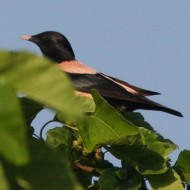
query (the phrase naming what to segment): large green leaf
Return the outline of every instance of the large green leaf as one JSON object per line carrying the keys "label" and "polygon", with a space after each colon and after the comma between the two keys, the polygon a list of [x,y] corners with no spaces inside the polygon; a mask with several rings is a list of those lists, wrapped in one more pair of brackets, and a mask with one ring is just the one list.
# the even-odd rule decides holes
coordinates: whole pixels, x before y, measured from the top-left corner
{"label": "large green leaf", "polygon": [[141,132],[143,139],[145,145],[150,149],[156,152],[164,157],[168,156],[169,154],[178,148],[178,146],[168,139],[165,139],[152,128],[150,124],[145,121],[143,117],[140,113],[129,112],[124,115],[127,120],[131,121],[134,125],[138,126]]}
{"label": "large green leaf", "polygon": [[10,86],[1,80],[0,81],[0,152],[2,156],[9,160],[11,162],[18,165],[27,163],[29,158],[28,155],[27,143],[26,134],[26,128],[24,124],[20,107],[14,91],[13,90]]}
{"label": "large green leaf", "polygon": [[157,152],[159,154],[163,157],[166,157],[172,152],[178,148],[178,146],[168,139],[164,139],[162,136],[151,130],[145,129],[146,128],[141,128],[141,132],[143,135],[144,140],[144,144],[150,149],[153,151]]}
{"label": "large green leaf", "polygon": [[33,141],[35,142],[32,142],[30,147],[31,155],[31,162],[28,166],[24,167],[22,171],[22,175],[25,180],[29,181],[34,190],[52,190],[71,189],[81,189],[74,179],[74,175],[72,173],[71,169],[69,168],[65,158],[61,155],[47,148],[43,143],[37,142]]}
{"label": "large green leaf", "polygon": [[95,111],[93,114],[84,116],[83,118],[78,121],[78,125],[77,126],[79,130],[79,133],[81,137],[87,152],[90,152],[99,146],[102,146],[108,144],[116,144],[123,143],[124,141],[130,144],[134,143],[135,140],[140,138],[139,131],[140,130],[136,127],[130,122],[126,120],[112,107],[102,98],[100,97],[96,91],[93,92],[93,96],[96,106]]}
{"label": "large green leaf", "polygon": [[130,121],[135,125],[139,127],[141,127],[151,130],[155,132],[154,130],[148,122],[147,123],[141,113],[137,112],[127,112],[122,115],[124,116],[126,120]]}
{"label": "large green leaf", "polygon": [[20,167],[16,167],[6,162],[3,163],[6,170],[6,174],[7,178],[10,183],[12,189],[38,190],[60,190],[64,189],[73,190],[82,190],[82,188],[77,182],[74,175],[65,158],[61,154],[57,152],[52,150],[46,146],[44,142],[37,140],[31,140],[29,145],[30,157],[30,161],[27,165]]}
{"label": "large green leaf", "polygon": [[190,150],[185,150],[180,153],[176,163],[175,164],[175,168],[176,170],[180,175],[184,181],[190,185]]}
{"label": "large green leaf", "polygon": [[122,145],[118,146],[104,147],[117,158],[121,160],[125,160],[128,163],[139,172],[142,174],[146,175],[147,174],[157,174],[165,172],[168,168],[165,159],[155,152],[147,148],[146,146],[142,145],[135,145],[129,146],[125,145]]}
{"label": "large green leaf", "polygon": [[44,58],[36,56],[30,53],[22,52],[10,52],[0,51],[0,78],[8,80],[11,85],[18,91],[25,94],[30,98],[43,104],[48,107],[52,108],[65,116],[70,117],[75,116],[81,113],[81,110],[78,102],[74,95],[72,86],[66,75],[59,69],[57,65],[54,64],[50,61]]}
{"label": "large green leaf", "polygon": [[184,190],[184,188],[182,184],[182,182],[179,175],[174,171],[174,170],[170,169],[165,173],[157,175],[152,175],[148,177],[148,179],[153,189],[154,190]]}
{"label": "large green leaf", "polygon": [[94,112],[95,108],[95,104],[92,98],[88,97],[78,96],[77,99],[80,103],[82,107],[82,110],[84,110],[84,112]]}
{"label": "large green leaf", "polygon": [[141,188],[145,186],[143,176],[138,172],[134,169],[129,166],[128,163],[127,163],[123,161],[122,164],[124,167],[121,168],[123,169],[118,170],[117,174],[120,179],[119,189],[124,190],[133,190],[142,189],[144,188]]}
{"label": "large green leaf", "polygon": [[[81,113],[83,112],[87,114],[89,114],[93,112],[94,112],[95,108],[95,104],[92,98],[88,97],[80,96],[75,97],[77,98],[77,102],[80,104],[81,108]],[[72,117],[71,120],[66,120],[66,118],[64,117],[65,116],[58,113],[56,116],[56,119],[58,119],[58,121],[65,123],[69,124],[68,125],[77,123],[76,122],[76,118],[74,118],[74,121]]]}
{"label": "large green leaf", "polygon": [[21,103],[24,116],[26,122],[29,127],[36,116],[44,107],[42,104],[37,103],[37,102],[32,100],[25,97],[21,97],[23,98],[19,98],[19,100]]}
{"label": "large green leaf", "polygon": [[99,182],[100,188],[104,190],[104,189],[107,190],[115,190],[119,183],[119,179],[112,169],[107,169],[103,171],[101,176],[100,177]]}
{"label": "large green leaf", "polygon": [[5,172],[1,162],[0,163],[0,190],[10,190],[10,188],[8,182],[6,178]]}

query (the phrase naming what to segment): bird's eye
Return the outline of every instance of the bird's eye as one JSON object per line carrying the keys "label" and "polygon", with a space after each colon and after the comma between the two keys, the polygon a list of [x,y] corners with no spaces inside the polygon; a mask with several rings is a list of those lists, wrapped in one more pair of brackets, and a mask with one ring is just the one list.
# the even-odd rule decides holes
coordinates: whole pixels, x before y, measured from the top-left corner
{"label": "bird's eye", "polygon": [[42,40],[44,41],[48,38],[46,36],[42,36]]}

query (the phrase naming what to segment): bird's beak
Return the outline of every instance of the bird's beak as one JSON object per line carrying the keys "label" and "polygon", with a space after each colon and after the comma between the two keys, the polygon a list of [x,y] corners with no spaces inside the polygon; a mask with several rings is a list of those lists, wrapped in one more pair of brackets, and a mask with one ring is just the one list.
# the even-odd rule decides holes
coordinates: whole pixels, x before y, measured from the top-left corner
{"label": "bird's beak", "polygon": [[21,35],[19,39],[30,41],[31,41],[32,37],[31,35],[23,35],[22,37]]}

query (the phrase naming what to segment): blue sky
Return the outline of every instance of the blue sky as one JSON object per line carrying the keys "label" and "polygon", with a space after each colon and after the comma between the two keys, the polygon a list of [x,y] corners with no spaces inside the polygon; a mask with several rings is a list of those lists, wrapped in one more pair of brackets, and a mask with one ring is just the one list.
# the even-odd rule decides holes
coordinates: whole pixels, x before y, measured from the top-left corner
{"label": "blue sky", "polygon": [[[155,91],[162,92],[161,96],[152,97],[152,99],[163,104],[180,111],[184,114],[184,118],[179,118],[165,113],[149,111],[141,111],[147,121],[160,133],[165,137],[170,139],[180,146],[180,150],[186,149],[190,149],[189,137],[190,133],[190,103],[189,99],[190,95],[190,52],[190,0],[185,0],[181,1],[177,0],[161,0],[157,1],[145,0],[122,0],[118,1],[108,0],[99,0],[93,1],[85,0],[81,1],[73,0],[54,1],[48,0],[44,1],[32,0],[34,1],[11,0],[1,1],[0,12],[0,24],[1,28],[0,43],[0,48],[11,50],[18,50],[25,49],[40,54],[39,49],[33,44],[17,39],[24,34],[34,34],[48,30],[54,30],[65,34],[71,43],[75,52],[77,59],[93,67],[102,72],[127,81],[132,84]],[[179,151],[172,155],[175,158]]]}

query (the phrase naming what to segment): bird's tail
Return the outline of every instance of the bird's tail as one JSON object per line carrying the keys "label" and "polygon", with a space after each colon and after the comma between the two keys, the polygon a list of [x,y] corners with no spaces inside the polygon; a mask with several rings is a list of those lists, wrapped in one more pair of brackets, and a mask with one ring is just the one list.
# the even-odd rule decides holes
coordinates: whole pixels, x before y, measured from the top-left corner
{"label": "bird's tail", "polygon": [[179,117],[183,117],[182,113],[180,113],[180,112],[165,106],[151,100],[143,96],[139,96],[139,95],[133,99],[125,100],[109,98],[105,98],[111,105],[115,107],[119,110],[123,112],[128,111],[133,111],[139,109],[149,110],[160,111],[168,113]]}
{"label": "bird's tail", "polygon": [[139,109],[152,110],[165,112],[176,116],[183,117],[182,113],[180,113],[180,112],[170,108],[158,103],[144,97],[141,97],[140,100],[142,100],[138,103],[137,104],[136,109]]}

